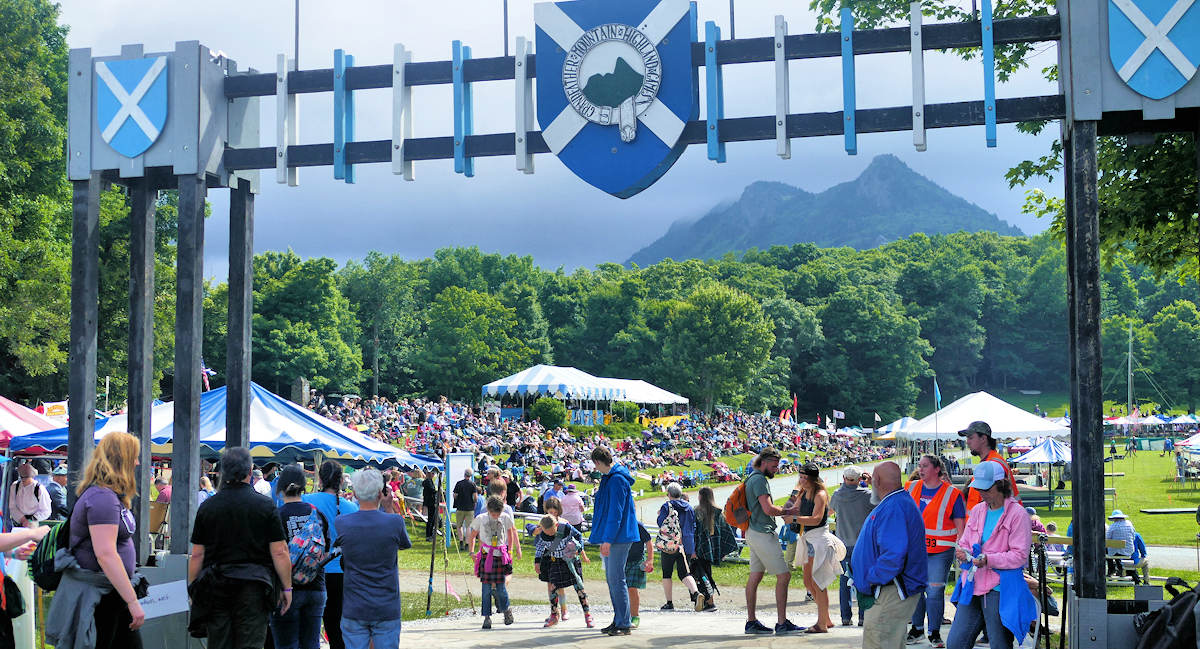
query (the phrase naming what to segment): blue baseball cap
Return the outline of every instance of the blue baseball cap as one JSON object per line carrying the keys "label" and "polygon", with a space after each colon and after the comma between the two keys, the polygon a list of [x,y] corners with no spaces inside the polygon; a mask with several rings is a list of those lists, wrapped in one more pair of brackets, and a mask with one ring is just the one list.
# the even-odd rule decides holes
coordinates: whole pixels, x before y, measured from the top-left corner
{"label": "blue baseball cap", "polygon": [[994,483],[1007,477],[1004,467],[995,461],[986,461],[981,463],[974,469],[973,474],[974,478],[969,487],[980,490],[985,490],[991,488]]}

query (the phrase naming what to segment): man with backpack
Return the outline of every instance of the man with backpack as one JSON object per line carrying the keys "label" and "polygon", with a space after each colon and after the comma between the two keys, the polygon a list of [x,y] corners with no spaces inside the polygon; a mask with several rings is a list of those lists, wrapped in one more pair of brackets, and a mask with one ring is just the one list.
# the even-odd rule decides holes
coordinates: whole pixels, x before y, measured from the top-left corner
{"label": "man with backpack", "polygon": [[[777,450],[768,446],[762,450],[753,462],[753,471],[739,489],[745,494],[740,498],[749,514],[745,525],[738,525],[744,532],[750,551],[750,572],[745,589],[748,618],[745,627],[745,633],[751,635],[795,635],[803,632],[804,628],[793,624],[786,617],[787,599],[791,573],[776,537],[775,517],[799,515],[799,505],[785,510],[774,505],[769,482],[777,473],[781,457]],[[757,589],[767,571],[776,576],[775,596],[777,611],[777,621],[773,630],[758,621],[756,615]]]}
{"label": "man with backpack", "polygon": [[688,589],[693,604],[697,601],[699,594],[697,585],[690,569],[691,562],[696,559],[695,540],[695,515],[692,506],[685,498],[680,484],[672,481],[667,487],[668,501],[661,506],[657,516],[658,532],[655,542],[655,548],[661,557],[663,590],[667,601],[660,609],[666,611],[674,610],[672,595],[672,572],[677,573],[680,579]]}

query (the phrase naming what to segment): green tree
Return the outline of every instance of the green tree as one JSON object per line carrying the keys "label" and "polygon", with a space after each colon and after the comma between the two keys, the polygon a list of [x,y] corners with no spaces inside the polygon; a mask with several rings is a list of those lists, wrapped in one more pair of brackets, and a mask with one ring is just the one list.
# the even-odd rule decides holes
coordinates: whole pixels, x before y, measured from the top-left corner
{"label": "green tree", "polygon": [[496,297],[451,285],[436,296],[428,311],[428,328],[416,360],[418,371],[430,395],[444,395],[448,397],[477,399],[482,385],[528,366],[536,353],[512,334],[517,324],[515,310],[504,306]]}
{"label": "green tree", "polygon": [[357,390],[362,377],[362,355],[358,340],[358,324],[348,301],[338,289],[335,262],[328,258],[302,259],[292,251],[282,252],[267,252],[254,257],[253,373],[254,380],[278,392],[299,377],[306,377],[314,388],[345,391]]}
{"label": "green tree", "polygon": [[419,329],[417,297],[424,289],[417,266],[406,262],[397,255],[386,256],[372,250],[362,262],[350,261],[338,273],[339,287],[350,303],[361,326],[360,343],[364,350],[370,350],[371,395],[380,395],[381,383],[386,393],[395,395],[410,392],[417,387],[412,367],[416,339]]}
{"label": "green tree", "polygon": [[705,411],[711,412],[715,400],[719,399],[737,403],[745,398],[748,381],[759,372],[767,361],[774,341],[771,322],[764,316],[758,303],[745,293],[711,282],[706,282],[697,287],[671,314],[663,337],[663,356],[693,399],[702,404]]}
{"label": "green tree", "polygon": [[818,405],[823,413],[835,408],[846,412],[850,421],[872,421],[874,411],[889,417],[911,414],[919,389],[919,380],[930,374],[926,359],[932,351],[929,345],[919,334],[920,324],[898,304],[874,288],[851,286],[834,293],[820,312],[825,344],[825,356],[811,371],[811,383],[828,401]]}
{"label": "green tree", "polygon": [[1160,311],[1150,324],[1150,332],[1154,335],[1155,344],[1150,363],[1153,375],[1170,401],[1186,404],[1189,412],[1194,412],[1200,397],[1200,368],[1194,360],[1200,357],[1200,313],[1193,302],[1180,300]]}
{"label": "green tree", "polygon": [[[18,397],[28,394],[25,377],[46,377],[60,370],[66,362],[69,327],[70,237],[70,192],[63,173],[66,124],[66,90],[67,60],[66,28],[58,26],[59,5],[43,0],[10,0],[0,4],[0,369],[0,385],[13,388],[6,393]],[[58,381],[37,381],[50,390]]]}

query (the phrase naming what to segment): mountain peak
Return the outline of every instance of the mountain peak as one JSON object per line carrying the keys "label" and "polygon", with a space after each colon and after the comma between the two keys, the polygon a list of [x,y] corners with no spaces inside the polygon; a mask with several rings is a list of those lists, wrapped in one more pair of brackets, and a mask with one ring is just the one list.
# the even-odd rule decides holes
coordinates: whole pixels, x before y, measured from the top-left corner
{"label": "mountain peak", "polygon": [[870,248],[920,232],[932,235],[964,231],[993,231],[1003,235],[1023,236],[1022,232],[990,213],[943,188],[910,168],[898,156],[887,154],[876,156],[856,179],[814,194],[781,182],[759,181],[746,186],[738,200],[715,208],[702,218],[690,223],[673,225],[663,237],[633,255],[629,261],[645,266],[663,259],[713,258],[754,247],[764,249],[773,246],[809,242],[826,247],[849,246],[861,249]]}

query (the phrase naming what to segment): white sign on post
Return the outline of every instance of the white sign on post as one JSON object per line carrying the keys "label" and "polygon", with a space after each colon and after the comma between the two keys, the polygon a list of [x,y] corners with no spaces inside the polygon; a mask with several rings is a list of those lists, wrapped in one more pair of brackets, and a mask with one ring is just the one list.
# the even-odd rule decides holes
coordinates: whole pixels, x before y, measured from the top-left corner
{"label": "white sign on post", "polygon": [[150,586],[146,597],[139,600],[145,614],[146,620],[178,613],[185,612],[189,609],[187,586],[186,580],[179,580]]}

